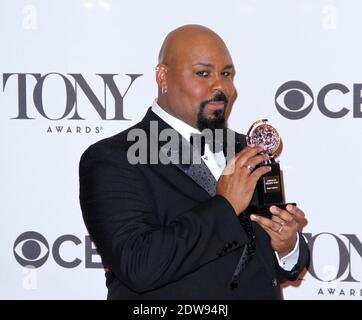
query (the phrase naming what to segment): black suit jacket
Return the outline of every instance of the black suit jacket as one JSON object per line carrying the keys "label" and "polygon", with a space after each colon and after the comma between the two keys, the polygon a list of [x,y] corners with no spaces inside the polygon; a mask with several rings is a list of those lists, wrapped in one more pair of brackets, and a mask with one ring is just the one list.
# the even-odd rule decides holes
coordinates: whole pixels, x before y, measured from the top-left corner
{"label": "black suit jacket", "polygon": [[[287,280],[294,280],[307,263],[309,249],[301,236],[298,265],[290,272],[284,271],[278,264],[268,236],[256,223],[252,223],[256,241],[256,253],[240,276],[238,288],[232,289],[230,285],[232,277],[241,255],[242,250],[249,239],[231,205],[224,197],[215,194],[216,181],[208,169],[204,170],[201,178],[199,172],[193,170],[195,165],[185,166],[170,164],[130,164],[127,158],[127,150],[134,142],[127,141],[127,136],[131,129],[142,129],[148,139],[152,139],[150,132],[150,121],[157,121],[158,131],[170,127],[149,109],[143,120],[139,123],[125,131],[96,143],[88,148],[82,156],[80,163],[80,201],[84,220],[89,233],[97,248],[106,269],[106,284],[108,288],[108,299],[281,299],[280,283]],[[237,144],[242,147],[246,136],[237,135]]]}

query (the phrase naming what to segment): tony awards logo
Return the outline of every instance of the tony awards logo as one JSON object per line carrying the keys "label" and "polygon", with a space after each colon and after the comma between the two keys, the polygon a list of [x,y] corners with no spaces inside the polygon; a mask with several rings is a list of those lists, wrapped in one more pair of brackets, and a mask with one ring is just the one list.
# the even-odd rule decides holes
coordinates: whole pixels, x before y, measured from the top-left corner
{"label": "tony awards logo", "polygon": [[255,213],[270,216],[271,214],[269,210],[270,206],[275,205],[284,209],[288,203],[285,203],[282,182],[279,163],[274,160],[278,156],[277,152],[281,150],[281,140],[279,134],[276,129],[267,123],[268,119],[263,119],[255,122],[248,131],[247,136],[247,144],[256,146],[263,145],[263,153],[269,154],[270,158],[259,166],[270,166],[271,170],[260,178],[257,184],[252,201],[248,209],[249,213]]}

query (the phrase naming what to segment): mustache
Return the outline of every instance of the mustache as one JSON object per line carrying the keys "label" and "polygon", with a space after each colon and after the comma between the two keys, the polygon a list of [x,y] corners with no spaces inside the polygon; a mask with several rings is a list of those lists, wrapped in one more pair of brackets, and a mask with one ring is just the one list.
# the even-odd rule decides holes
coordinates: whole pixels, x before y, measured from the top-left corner
{"label": "mustache", "polygon": [[208,100],[203,102],[202,105],[205,105],[212,102],[220,102],[220,101],[224,102],[225,105],[227,105],[228,101],[228,99],[224,93],[221,92],[215,95],[215,96]]}

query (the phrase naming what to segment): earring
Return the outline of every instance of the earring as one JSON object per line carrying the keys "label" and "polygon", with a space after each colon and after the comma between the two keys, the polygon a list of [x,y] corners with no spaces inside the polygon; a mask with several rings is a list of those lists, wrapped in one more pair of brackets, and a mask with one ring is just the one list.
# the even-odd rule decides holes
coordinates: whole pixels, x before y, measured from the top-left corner
{"label": "earring", "polygon": [[161,92],[162,94],[166,94],[167,92],[167,87],[161,87]]}

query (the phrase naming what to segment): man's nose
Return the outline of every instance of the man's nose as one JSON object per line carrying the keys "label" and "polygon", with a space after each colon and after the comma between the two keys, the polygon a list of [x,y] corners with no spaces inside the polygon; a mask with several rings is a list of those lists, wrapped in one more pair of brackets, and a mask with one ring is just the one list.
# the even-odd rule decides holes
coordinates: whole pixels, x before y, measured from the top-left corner
{"label": "man's nose", "polygon": [[232,80],[228,79],[227,79],[224,77],[220,76],[216,78],[213,84],[213,92],[216,93],[222,93],[226,96],[228,100],[231,100],[234,96],[235,98],[236,90],[236,89]]}
{"label": "man's nose", "polygon": [[215,77],[213,82],[212,85],[212,91],[216,93],[222,93],[228,96],[228,90],[227,86],[225,82],[225,79],[221,78],[223,77],[219,75]]}

